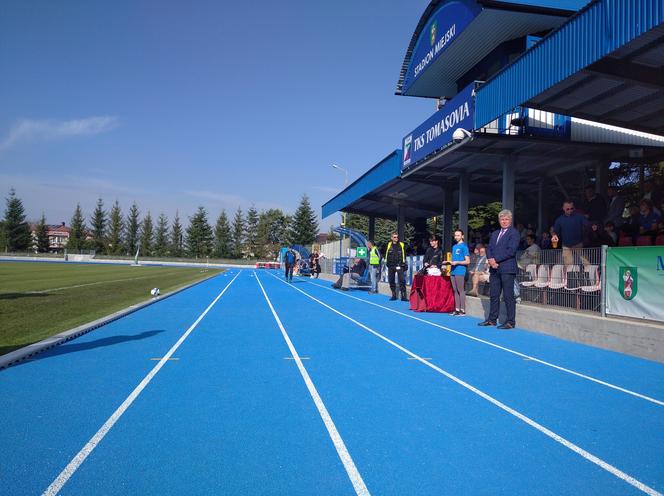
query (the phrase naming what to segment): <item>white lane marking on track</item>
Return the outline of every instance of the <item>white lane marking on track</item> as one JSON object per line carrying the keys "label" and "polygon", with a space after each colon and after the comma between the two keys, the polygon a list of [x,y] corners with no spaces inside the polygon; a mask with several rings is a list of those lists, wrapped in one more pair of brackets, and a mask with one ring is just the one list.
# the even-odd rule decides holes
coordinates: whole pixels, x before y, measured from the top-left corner
{"label": "white lane marking on track", "polygon": [[85,460],[101,441],[119,419],[179,347],[226,291],[240,274],[240,271],[224,288],[196,320],[171,348],[168,352],[145,377],[88,442],[78,453],[62,471],[44,492],[42,496],[53,496],[57,494]]}
{"label": "white lane marking on track", "polygon": [[320,284],[309,282],[310,284],[333,292],[380,308],[388,311],[444,330],[467,338],[493,347],[521,357],[561,371],[596,383],[604,386],[633,396],[664,407],[664,401],[627,389],[575,371],[537,358],[499,345],[433,322],[395,310],[391,308],[350,295],[345,293],[341,293],[331,288],[326,287]]}
{"label": "white lane marking on track", "polygon": [[324,423],[330,437],[352,483],[357,495],[368,495],[370,494],[341,437],[328,411],[306,369],[303,364],[301,359],[272,304],[258,276],[254,273],[256,280],[260,287],[285,341],[295,361],[309,392]]}
{"label": "white lane marking on track", "polygon": [[296,287],[288,285],[328,309],[350,321],[384,341],[419,361],[423,364],[441,374],[527,424],[574,452],[636,488],[651,496],[664,496],[659,492],[648,486],[589,452],[578,446],[547,428],[466,382],[426,360],[367,326],[348,316]]}

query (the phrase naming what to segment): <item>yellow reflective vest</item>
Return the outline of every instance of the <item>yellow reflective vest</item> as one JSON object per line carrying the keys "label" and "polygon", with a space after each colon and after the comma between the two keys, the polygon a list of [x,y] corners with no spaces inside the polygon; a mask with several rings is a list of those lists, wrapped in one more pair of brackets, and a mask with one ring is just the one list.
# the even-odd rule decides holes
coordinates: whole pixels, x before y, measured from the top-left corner
{"label": "yellow reflective vest", "polygon": [[379,265],[380,261],[380,253],[375,245],[374,245],[370,251],[370,259],[369,261],[370,265]]}

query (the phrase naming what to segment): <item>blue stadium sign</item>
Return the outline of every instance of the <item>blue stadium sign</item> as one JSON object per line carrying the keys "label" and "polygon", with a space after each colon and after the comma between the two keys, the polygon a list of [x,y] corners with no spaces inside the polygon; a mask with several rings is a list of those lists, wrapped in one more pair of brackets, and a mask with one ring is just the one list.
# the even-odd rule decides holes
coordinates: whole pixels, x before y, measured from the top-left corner
{"label": "blue stadium sign", "polygon": [[436,12],[432,14],[424,29],[422,30],[416,43],[410,63],[404,79],[404,93],[423,74],[473,20],[479,12],[479,8],[474,3],[458,0],[444,3]]}
{"label": "blue stadium sign", "polygon": [[474,127],[474,83],[472,83],[447,102],[442,109],[437,112],[405,137],[403,141],[403,154],[402,171],[410,167],[426,157],[450,144],[453,140],[453,134],[456,129],[461,128],[471,131]]}

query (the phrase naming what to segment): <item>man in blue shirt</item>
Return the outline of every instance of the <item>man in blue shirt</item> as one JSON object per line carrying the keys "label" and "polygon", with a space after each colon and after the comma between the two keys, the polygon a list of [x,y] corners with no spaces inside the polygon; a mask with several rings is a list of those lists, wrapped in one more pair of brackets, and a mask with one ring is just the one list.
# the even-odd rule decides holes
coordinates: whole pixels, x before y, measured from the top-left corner
{"label": "man in blue shirt", "polygon": [[554,233],[550,241],[556,245],[560,242],[562,243],[563,257],[563,261],[565,265],[570,265],[574,264],[575,254],[579,253],[583,264],[588,265],[589,261],[582,253],[585,232],[589,227],[589,223],[585,216],[576,213],[573,201],[569,200],[565,200],[563,204],[563,215],[559,216],[554,223],[553,229]]}

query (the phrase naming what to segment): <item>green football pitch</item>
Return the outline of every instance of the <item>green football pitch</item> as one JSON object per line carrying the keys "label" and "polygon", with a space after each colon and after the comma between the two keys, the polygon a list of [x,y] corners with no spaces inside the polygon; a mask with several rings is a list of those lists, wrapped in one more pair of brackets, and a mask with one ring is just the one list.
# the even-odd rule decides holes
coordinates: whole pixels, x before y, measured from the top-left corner
{"label": "green football pitch", "polygon": [[219,273],[220,269],[203,270],[199,268],[80,264],[12,262],[0,262],[0,355],[85,323],[89,322],[150,298],[150,288],[159,287],[162,294],[172,290]]}

